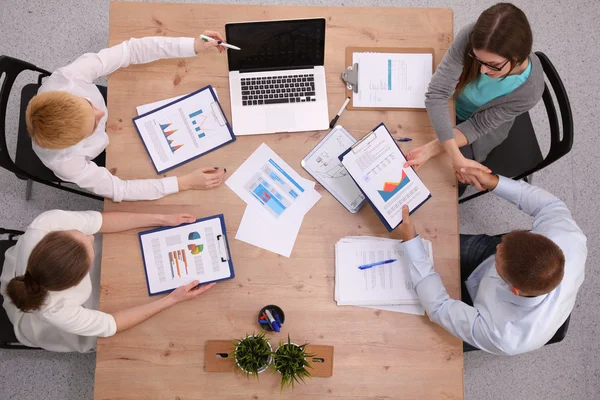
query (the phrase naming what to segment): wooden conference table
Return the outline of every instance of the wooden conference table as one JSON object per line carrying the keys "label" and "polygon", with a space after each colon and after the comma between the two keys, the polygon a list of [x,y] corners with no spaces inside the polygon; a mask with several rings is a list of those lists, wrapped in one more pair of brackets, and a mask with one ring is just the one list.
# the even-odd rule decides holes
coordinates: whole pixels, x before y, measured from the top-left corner
{"label": "wooden conference table", "polygon": [[[334,243],[347,235],[389,235],[368,204],[356,216],[351,214],[317,183],[322,198],[306,216],[291,257],[285,258],[234,239],[246,204],[224,185],[213,191],[187,191],[152,202],[105,202],[105,210],[157,213],[191,213],[199,217],[224,213],[236,275],[235,279],[222,282],[197,299],[174,306],[134,328],[98,342],[95,387],[95,399],[347,399],[463,399],[463,368],[462,343],[424,317],[355,307],[338,307],[334,301]],[[434,64],[438,65],[453,39],[453,13],[448,9],[258,6],[137,3],[110,3],[110,46],[131,38],[156,35],[197,36],[205,29],[223,32],[226,21],[327,17],[325,65],[330,115],[334,116],[344,99],[344,85],[340,78],[346,46],[434,48]],[[157,176],[131,121],[137,105],[188,93],[211,83],[216,89],[227,117],[231,120],[226,56],[212,51],[194,58],[163,60],[145,65],[133,65],[109,76],[107,131],[110,137],[106,163],[123,179],[153,178]],[[237,338],[260,329],[255,320],[258,310],[265,304],[279,304],[287,314],[284,333],[272,336],[273,345],[289,333],[294,341],[335,346],[334,372],[331,378],[315,378],[280,395],[278,374],[261,373],[260,382],[232,373],[207,373],[204,368],[205,340]],[[456,182],[446,156],[429,161],[418,173],[434,196],[412,217],[421,235],[433,242],[435,265],[451,297],[459,298],[458,214]],[[108,312],[150,302],[136,231],[104,235],[100,309]],[[179,176],[202,166],[220,166],[232,173],[263,141],[304,177],[312,179],[300,166],[300,161],[327,132],[314,132],[238,137],[237,141],[166,174]],[[357,138],[383,121],[394,135],[413,137],[413,142],[401,145],[405,152],[435,138],[425,111],[347,111],[339,122]]]}

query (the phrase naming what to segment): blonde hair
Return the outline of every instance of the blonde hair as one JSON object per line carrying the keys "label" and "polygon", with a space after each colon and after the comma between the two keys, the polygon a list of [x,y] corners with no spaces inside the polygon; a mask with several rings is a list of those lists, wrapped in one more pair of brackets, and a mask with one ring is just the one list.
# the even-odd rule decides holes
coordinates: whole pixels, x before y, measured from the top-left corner
{"label": "blonde hair", "polygon": [[30,101],[26,110],[26,122],[28,131],[33,140],[41,147],[49,149],[63,149],[74,145],[81,141],[85,136],[82,131],[85,125],[85,121],[89,118],[89,111],[80,100],[78,97],[68,92],[60,91],[50,91],[38,94]]}

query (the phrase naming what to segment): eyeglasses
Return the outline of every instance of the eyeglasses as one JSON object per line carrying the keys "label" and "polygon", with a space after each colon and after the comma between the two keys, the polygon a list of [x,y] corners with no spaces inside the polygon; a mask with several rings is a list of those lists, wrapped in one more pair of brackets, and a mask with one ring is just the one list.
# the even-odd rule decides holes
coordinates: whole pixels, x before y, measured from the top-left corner
{"label": "eyeglasses", "polygon": [[497,72],[501,71],[508,63],[509,62],[508,58],[501,67],[491,65],[478,59],[474,54],[471,49],[471,51],[469,51],[468,55],[479,64],[485,66],[491,70]]}

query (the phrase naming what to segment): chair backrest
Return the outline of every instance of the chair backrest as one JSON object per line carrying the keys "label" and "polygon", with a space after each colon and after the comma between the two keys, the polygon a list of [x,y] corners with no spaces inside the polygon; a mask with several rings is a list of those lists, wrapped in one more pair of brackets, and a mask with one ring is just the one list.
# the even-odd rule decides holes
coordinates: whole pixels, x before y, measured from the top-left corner
{"label": "chair backrest", "polygon": [[39,72],[38,83],[40,84],[43,77],[51,75],[49,71],[39,68],[32,64],[9,56],[0,55],[0,77],[3,77],[2,85],[0,87],[0,166],[16,174],[27,175],[16,166],[9,154],[6,139],[6,116],[10,92],[17,77],[21,72],[29,70]]}
{"label": "chair backrest", "polygon": [[[536,172],[542,169],[556,161],[568,153],[572,149],[574,137],[573,118],[570,103],[566,90],[560,77],[556,69],[547,56],[541,52],[534,52],[540,60],[545,75],[550,85],[558,103],[561,123],[560,124],[556,108],[548,85],[546,83],[542,97],[549,121],[551,142],[549,152],[541,163],[532,169],[521,174],[513,179],[519,180]],[[561,135],[561,125],[562,127],[562,138]]]}

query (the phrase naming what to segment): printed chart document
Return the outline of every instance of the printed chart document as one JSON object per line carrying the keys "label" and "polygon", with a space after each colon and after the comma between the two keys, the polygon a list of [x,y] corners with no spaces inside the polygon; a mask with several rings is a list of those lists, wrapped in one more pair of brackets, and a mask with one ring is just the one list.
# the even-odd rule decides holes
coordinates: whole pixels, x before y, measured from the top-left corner
{"label": "printed chart document", "polygon": [[425,94],[433,73],[432,54],[428,53],[417,54],[403,53],[387,53],[359,52],[353,54],[353,63],[358,63],[358,93],[353,94],[353,107],[400,108],[425,108]]}
{"label": "printed chart document", "polygon": [[235,140],[235,136],[228,121],[224,115],[215,93],[211,85],[192,93],[181,97],[174,101],[160,106],[133,119],[134,124],[142,140],[158,174],[160,174],[207,153]]}
{"label": "printed chart document", "polygon": [[301,178],[299,174],[265,144],[263,143],[231,176],[226,183],[236,194],[250,206],[267,222],[271,224],[275,223],[282,224],[291,219],[296,219],[299,215],[304,216],[321,197],[319,193],[305,185],[305,180]]}
{"label": "printed chart document", "polygon": [[402,206],[407,203],[411,214],[432,196],[412,167],[403,168],[406,158],[383,123],[379,126],[354,145],[344,154],[340,156],[341,162],[373,206],[387,229],[391,231],[402,222]]}
{"label": "printed chart document", "polygon": [[[137,114],[140,115],[150,112],[175,101],[187,96],[187,95],[182,95],[146,104],[142,105],[136,107]],[[213,88],[215,95],[218,100],[218,95],[217,90]]]}
{"label": "printed chart document", "polygon": [[[402,241],[375,237],[347,237],[341,239],[335,246],[335,299],[339,305],[354,305],[391,311],[422,315],[424,312],[413,286],[410,274],[410,262],[402,247]],[[362,270],[357,267],[363,265],[393,259],[398,261]],[[428,255],[432,260],[432,250],[430,241],[424,241]]]}
{"label": "printed chart document", "polygon": [[360,210],[366,201],[363,194],[338,158],[343,153],[356,142],[356,139],[339,124],[325,136],[321,141],[301,162],[302,167],[308,172],[344,206],[351,212],[355,213]]}
{"label": "printed chart document", "polygon": [[149,294],[153,295],[173,290],[178,287],[199,279],[201,284],[234,278],[233,264],[230,259],[230,254],[223,215],[217,215],[211,217],[200,219],[193,223],[172,227],[159,228],[139,233],[139,237],[148,285]]}

